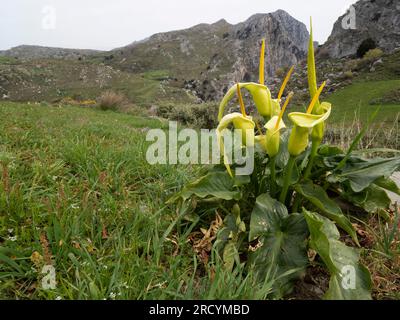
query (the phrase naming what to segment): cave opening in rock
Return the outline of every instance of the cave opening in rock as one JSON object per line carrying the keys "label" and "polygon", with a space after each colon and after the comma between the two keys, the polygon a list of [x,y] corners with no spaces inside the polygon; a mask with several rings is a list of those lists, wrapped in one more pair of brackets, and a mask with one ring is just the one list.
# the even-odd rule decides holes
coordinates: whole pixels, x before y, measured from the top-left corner
{"label": "cave opening in rock", "polygon": [[376,43],[372,38],[367,38],[369,39],[365,39],[360,45],[357,51],[357,57],[360,58],[364,57],[364,56],[369,50],[377,48],[377,44]]}

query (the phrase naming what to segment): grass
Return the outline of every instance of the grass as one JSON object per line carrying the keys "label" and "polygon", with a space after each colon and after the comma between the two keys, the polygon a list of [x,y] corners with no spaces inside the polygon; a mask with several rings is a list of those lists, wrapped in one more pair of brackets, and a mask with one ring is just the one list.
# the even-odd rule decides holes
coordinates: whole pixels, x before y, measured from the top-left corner
{"label": "grass", "polygon": [[[333,104],[334,111],[331,116],[330,123],[342,123],[343,121],[352,122],[356,114],[361,121],[366,121],[371,114],[376,110],[377,106],[370,104],[373,100],[381,98],[386,94],[396,89],[400,88],[400,80],[389,80],[385,81],[371,81],[365,82],[363,81],[357,82],[329,96],[325,99]],[[400,104],[384,104],[376,120],[377,121],[383,121],[393,125],[393,121],[400,112]]]}
{"label": "grass", "polygon": [[[207,230],[218,208],[212,207],[196,221],[182,221],[175,207],[166,205],[166,200],[186,183],[198,175],[199,167],[181,166],[150,166],[145,159],[147,145],[145,134],[149,128],[167,128],[167,123],[162,120],[75,106],[56,107],[44,104],[1,103],[0,108],[0,234],[0,298],[11,299],[266,299],[271,290],[274,276],[261,283],[238,267],[233,273],[224,271],[218,258],[206,249],[210,244],[208,239],[196,231],[200,226]],[[399,287],[399,233],[393,233],[395,223],[367,223],[361,240],[374,239],[363,250],[363,257],[374,276],[374,296],[380,299],[395,298]],[[41,285],[43,265],[55,266],[57,285],[55,290],[44,290]]]}
{"label": "grass", "polygon": [[[1,103],[0,108],[0,174],[0,298],[9,299],[224,299],[238,298],[259,299],[266,297],[271,287],[271,281],[259,286],[252,277],[243,275],[241,270],[231,273],[224,272],[216,261],[215,268],[206,267],[197,256],[188,239],[195,225],[190,223],[179,233],[170,225],[180,226],[174,207],[167,207],[164,202],[194,175],[198,168],[169,166],[150,166],[145,159],[146,148],[145,133],[149,128],[165,128],[165,123],[159,120],[137,117],[125,114],[68,106],[58,107],[36,104]],[[41,285],[43,265],[52,264],[56,271],[57,286],[55,290],[44,290]]]}

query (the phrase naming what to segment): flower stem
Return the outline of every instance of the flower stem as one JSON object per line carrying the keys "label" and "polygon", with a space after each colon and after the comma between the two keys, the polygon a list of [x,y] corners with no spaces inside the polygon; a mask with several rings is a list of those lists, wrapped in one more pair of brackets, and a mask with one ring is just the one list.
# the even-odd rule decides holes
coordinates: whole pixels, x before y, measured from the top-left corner
{"label": "flower stem", "polygon": [[273,194],[275,193],[276,179],[276,155],[274,158],[273,156],[270,160],[271,179],[270,186],[271,194]]}
{"label": "flower stem", "polygon": [[286,201],[286,200],[292,177],[293,170],[296,159],[296,157],[292,156],[289,159],[286,170],[284,180],[284,184],[280,198],[280,202],[284,204]]}

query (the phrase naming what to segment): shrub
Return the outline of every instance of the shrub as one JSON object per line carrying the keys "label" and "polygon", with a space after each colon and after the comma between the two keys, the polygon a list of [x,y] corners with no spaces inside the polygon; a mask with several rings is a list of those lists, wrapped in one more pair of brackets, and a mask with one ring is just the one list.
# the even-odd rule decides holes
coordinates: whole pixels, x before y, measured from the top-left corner
{"label": "shrub", "polygon": [[354,76],[352,71],[345,71],[343,75],[343,78],[347,80],[352,79],[353,79]]}
{"label": "shrub", "polygon": [[346,62],[343,69],[346,73],[346,71],[351,71],[351,72],[355,71],[359,69],[359,61],[357,60],[348,60],[350,61],[346,61]]}
{"label": "shrub", "polygon": [[217,110],[217,106],[211,103],[205,103],[201,104],[188,104],[182,105],[168,104],[157,107],[157,115],[164,118],[171,120],[180,122],[181,124],[203,129],[213,129],[217,124],[216,118]]}
{"label": "shrub", "polygon": [[381,49],[377,48],[369,50],[366,54],[365,54],[363,59],[368,61],[370,62],[374,61],[378,59],[383,56],[383,51]]}
{"label": "shrub", "polygon": [[98,104],[101,110],[116,110],[123,105],[126,101],[126,99],[124,95],[120,93],[117,93],[113,91],[105,91],[98,99]]}

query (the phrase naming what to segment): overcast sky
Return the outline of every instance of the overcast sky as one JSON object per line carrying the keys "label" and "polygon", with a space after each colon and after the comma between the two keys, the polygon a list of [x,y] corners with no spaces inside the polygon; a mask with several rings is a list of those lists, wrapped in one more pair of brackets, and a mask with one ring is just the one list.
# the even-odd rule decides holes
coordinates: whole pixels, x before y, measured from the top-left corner
{"label": "overcast sky", "polygon": [[126,45],[134,41],[143,39],[155,33],[186,28],[201,23],[212,23],[223,18],[232,24],[242,22],[255,13],[268,13],[280,9],[286,10],[294,17],[308,25],[309,17],[313,16],[315,32],[315,40],[323,43],[332,31],[333,24],[340,15],[344,14],[346,9],[357,0],[309,0],[305,1],[297,0],[146,0],[139,1],[135,0],[1,0],[0,23],[0,50],[23,44],[73,48],[101,49],[106,50]]}

